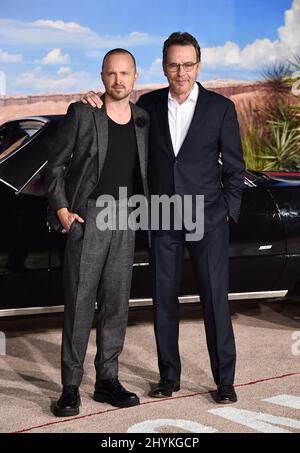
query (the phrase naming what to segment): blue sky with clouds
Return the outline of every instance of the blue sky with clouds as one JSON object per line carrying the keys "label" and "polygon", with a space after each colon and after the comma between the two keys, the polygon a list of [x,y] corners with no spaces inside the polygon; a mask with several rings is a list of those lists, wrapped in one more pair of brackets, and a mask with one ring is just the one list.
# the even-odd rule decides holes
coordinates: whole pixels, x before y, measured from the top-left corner
{"label": "blue sky with clouds", "polygon": [[126,0],[122,2],[95,0],[52,0],[48,2],[39,2],[35,0],[0,0],[0,70],[6,74],[6,94],[19,93],[31,94],[51,92],[76,92],[99,87],[99,70],[102,57],[106,51],[114,47],[126,47],[136,55],[140,74],[139,85],[165,82],[161,69],[161,50],[164,39],[175,30],[188,31],[196,36],[202,48],[202,71],[199,80],[222,79],[237,79],[241,80],[258,79],[263,66],[277,60],[285,60],[300,52],[300,0],[187,0],[183,2],[178,0]]}

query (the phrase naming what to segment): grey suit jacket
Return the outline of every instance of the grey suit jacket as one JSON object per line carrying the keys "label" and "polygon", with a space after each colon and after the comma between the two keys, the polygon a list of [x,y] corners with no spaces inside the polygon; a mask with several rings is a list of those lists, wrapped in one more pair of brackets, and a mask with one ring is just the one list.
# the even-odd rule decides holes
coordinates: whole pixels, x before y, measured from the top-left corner
{"label": "grey suit jacket", "polygon": [[[47,223],[56,230],[61,230],[62,227],[56,215],[58,209],[66,207],[72,212],[77,212],[79,208],[83,207],[99,180],[106,156],[108,144],[108,119],[105,108],[97,109],[79,102],[70,105],[66,114],[48,151],[48,162],[45,169],[45,182],[47,189],[49,205]],[[147,178],[148,137],[149,133],[149,115],[142,108],[130,103],[135,126],[141,178],[145,196],[149,198]]]}

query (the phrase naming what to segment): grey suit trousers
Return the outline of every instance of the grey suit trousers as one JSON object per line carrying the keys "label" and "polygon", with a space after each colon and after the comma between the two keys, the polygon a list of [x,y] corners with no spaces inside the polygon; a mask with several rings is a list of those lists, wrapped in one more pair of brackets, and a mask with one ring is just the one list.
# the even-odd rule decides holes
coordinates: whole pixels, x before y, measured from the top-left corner
{"label": "grey suit trousers", "polygon": [[83,374],[83,365],[94,317],[96,300],[99,308],[96,326],[96,335],[97,353],[95,358],[96,380],[115,378],[118,374],[118,357],[123,347],[128,318],[128,305],[129,301],[134,253],[135,232],[131,229],[123,230],[118,229],[101,231],[96,227],[96,218],[102,208],[96,206],[95,200],[89,200],[85,211],[84,224],[74,221],[68,235],[65,253],[64,272],[64,285],[65,305],[62,344],[62,385],[80,385]]}

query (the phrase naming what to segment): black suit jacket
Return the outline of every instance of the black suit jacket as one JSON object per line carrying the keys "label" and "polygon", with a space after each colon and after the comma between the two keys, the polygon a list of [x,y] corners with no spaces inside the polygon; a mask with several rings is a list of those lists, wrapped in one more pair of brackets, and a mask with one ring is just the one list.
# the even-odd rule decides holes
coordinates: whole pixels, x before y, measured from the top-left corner
{"label": "black suit jacket", "polygon": [[[48,222],[55,230],[61,230],[62,227],[56,215],[57,210],[67,206],[71,212],[78,212],[79,208],[84,209],[87,199],[97,185],[104,163],[108,145],[108,120],[105,108],[95,109],[80,102],[70,104],[67,112],[58,129],[57,133],[53,138],[53,142],[49,144],[48,157],[48,162],[45,168],[45,179],[48,195],[49,207]],[[140,171],[144,194],[148,197],[147,172],[148,139],[149,131],[149,114],[136,105],[130,104],[134,120],[139,159]]]}
{"label": "black suit jacket", "polygon": [[[244,162],[237,118],[234,103],[227,98],[216,93],[205,89],[198,82],[199,94],[192,122],[182,147],[176,157],[173,150],[168,121],[168,88],[153,91],[143,95],[138,99],[138,104],[150,114],[150,135],[148,177],[150,193],[159,195],[166,194],[193,195],[200,194],[204,195],[204,231],[208,231],[213,228],[228,215],[235,221],[238,219],[244,182]],[[221,157],[222,165],[218,162]]]}

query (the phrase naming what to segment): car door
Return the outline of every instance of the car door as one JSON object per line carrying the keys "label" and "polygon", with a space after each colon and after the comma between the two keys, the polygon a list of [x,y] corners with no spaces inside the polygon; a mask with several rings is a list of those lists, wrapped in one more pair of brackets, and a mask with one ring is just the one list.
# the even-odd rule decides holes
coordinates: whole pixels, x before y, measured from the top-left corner
{"label": "car door", "polygon": [[44,307],[49,304],[49,235],[46,220],[47,200],[41,177],[40,169],[46,164],[46,151],[40,139],[46,122],[36,119],[25,119],[7,123],[0,128],[0,270],[0,307],[1,313],[14,314],[21,313],[20,309],[36,311],[37,307]]}
{"label": "car door", "polygon": [[23,308],[29,308],[42,307],[48,304],[49,272],[49,244],[47,227],[45,221],[47,204],[44,195],[36,191],[21,193],[17,196],[10,187],[0,184],[0,295],[0,310],[13,310]]}
{"label": "car door", "polygon": [[[242,200],[240,216],[237,224],[230,219],[230,246],[229,250],[230,264],[229,290],[231,297],[256,297],[255,293],[260,291],[261,295],[272,290],[283,271],[286,260],[286,246],[283,222],[273,196],[264,181],[258,181],[256,177],[245,178],[245,185]],[[198,291],[190,258],[185,249],[181,290],[181,295],[196,295]]]}
{"label": "car door", "polygon": [[239,293],[262,292],[271,291],[275,283],[279,278],[284,268],[286,257],[286,248],[284,228],[277,205],[266,184],[257,183],[256,185],[245,185],[242,201],[240,217],[238,223],[231,222],[230,227],[230,293]]}

